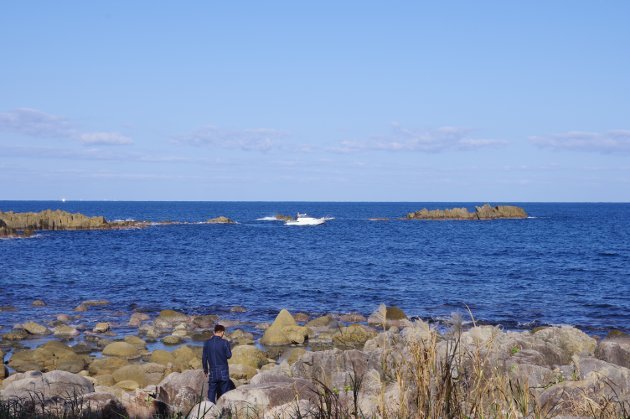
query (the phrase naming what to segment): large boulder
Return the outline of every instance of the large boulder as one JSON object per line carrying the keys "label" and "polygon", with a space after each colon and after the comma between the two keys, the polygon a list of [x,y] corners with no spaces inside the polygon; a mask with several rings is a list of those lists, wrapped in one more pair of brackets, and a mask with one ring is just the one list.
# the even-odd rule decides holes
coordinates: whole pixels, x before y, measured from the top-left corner
{"label": "large boulder", "polygon": [[623,417],[622,411],[617,410],[630,404],[630,370],[604,361],[589,357],[580,357],[576,356],[574,360],[577,370],[570,379],[561,381],[545,389],[540,396],[538,402],[545,409],[550,417],[566,415],[592,417],[596,411],[598,417]]}
{"label": "large boulder", "polygon": [[332,316],[329,314],[327,314],[316,318],[309,321],[305,326],[311,328],[327,328],[334,324],[334,320]]}
{"label": "large boulder", "polygon": [[142,322],[146,321],[150,319],[150,317],[148,314],[140,312],[136,312],[131,314],[128,324],[128,326],[137,327],[139,327],[142,323]]}
{"label": "large boulder", "polygon": [[245,365],[250,367],[254,369],[254,370],[259,368],[266,363],[267,359],[266,355],[261,351],[252,345],[240,345],[232,348],[232,356],[228,361],[230,365],[237,364]]}
{"label": "large boulder", "polygon": [[218,400],[217,407],[220,410],[225,408],[229,409],[233,412],[238,412],[239,417],[253,417],[276,407],[281,406],[296,400],[314,398],[316,393],[313,384],[307,380],[296,378],[289,378],[281,382],[250,384],[243,385],[222,395]]}
{"label": "large boulder", "polygon": [[364,326],[362,325],[355,324],[348,326],[339,328],[333,335],[333,342],[335,346],[345,349],[352,348],[362,348],[367,341],[377,335],[377,332],[370,328]]}
{"label": "large boulder", "polygon": [[67,371],[73,373],[77,373],[87,367],[90,360],[89,356],[78,354],[68,346],[60,342],[54,341],[50,341],[38,348],[31,350],[23,350],[15,352],[12,356],[9,362],[9,366],[19,372],[24,372],[32,370],[36,370],[45,372],[49,371],[58,370]]}
{"label": "large boulder", "polygon": [[358,350],[344,350],[335,349],[331,350],[312,352],[307,352],[301,356],[299,360],[291,367],[291,376],[307,379],[312,382],[318,382],[326,384],[330,388],[343,388],[347,385],[355,378],[363,376],[370,368],[368,354]]}
{"label": "large boulder", "polygon": [[187,419],[215,419],[220,416],[221,412],[217,409],[215,404],[211,402],[206,400],[199,403],[194,406],[188,413]]}
{"label": "large boulder", "polygon": [[114,371],[112,375],[116,383],[119,383],[123,381],[135,381],[141,389],[149,385],[155,385],[160,383],[163,378],[166,367],[163,365],[155,363],[147,363],[145,364],[136,364],[124,366]]}
{"label": "large boulder", "polygon": [[290,313],[286,309],[282,309],[270,327],[266,329],[260,342],[265,345],[274,346],[279,346],[293,344],[301,344],[308,339],[310,333],[308,328],[302,326],[298,326],[296,322]]}
{"label": "large boulder", "polygon": [[154,321],[154,326],[160,329],[172,329],[177,325],[182,323],[186,323],[189,321],[189,317],[185,314],[174,310],[162,310],[159,315]]}
{"label": "large boulder", "polygon": [[595,356],[600,359],[626,368],[630,368],[630,335],[619,333],[617,333],[602,340],[597,346],[595,352]]}
{"label": "large boulder", "polygon": [[560,327],[551,327],[536,331],[533,335],[534,340],[533,344],[538,345],[543,344],[542,352],[549,351],[547,354],[550,361],[555,360],[559,366],[570,363],[574,355],[593,355],[596,348],[596,340],[572,326],[562,326]]}
{"label": "large boulder", "polygon": [[93,360],[90,364],[88,370],[90,374],[94,376],[105,375],[110,375],[115,371],[129,364],[126,359],[117,357],[104,357]]}
{"label": "large boulder", "polygon": [[102,355],[119,357],[125,359],[135,359],[140,357],[141,353],[138,347],[126,342],[119,341],[108,344],[103,350]]}
{"label": "large boulder", "polygon": [[29,334],[36,335],[46,335],[51,333],[51,331],[46,327],[42,325],[32,321],[30,321],[23,324],[22,323],[22,328],[28,332]]}
{"label": "large boulder", "polygon": [[398,306],[386,306],[382,303],[368,318],[368,324],[379,327],[400,327],[408,325],[409,321],[407,316]]}
{"label": "large boulder", "polygon": [[61,324],[63,325],[56,326],[53,330],[53,334],[58,337],[68,339],[76,336],[80,334],[80,332],[74,327],[67,325]]}
{"label": "large boulder", "polygon": [[189,370],[181,373],[175,372],[171,373],[159,383],[157,391],[158,399],[170,406],[172,412],[181,412],[185,413],[189,411],[198,403],[206,398],[208,388],[207,379],[202,370]]}
{"label": "large boulder", "polygon": [[55,397],[67,398],[76,395],[83,395],[94,391],[94,387],[91,381],[86,378],[79,375],[64,371],[55,370],[50,372],[44,373],[36,371],[31,371],[24,373],[18,373],[4,380],[0,394],[0,399],[9,399],[14,398],[25,399],[29,399],[33,396],[45,400]]}

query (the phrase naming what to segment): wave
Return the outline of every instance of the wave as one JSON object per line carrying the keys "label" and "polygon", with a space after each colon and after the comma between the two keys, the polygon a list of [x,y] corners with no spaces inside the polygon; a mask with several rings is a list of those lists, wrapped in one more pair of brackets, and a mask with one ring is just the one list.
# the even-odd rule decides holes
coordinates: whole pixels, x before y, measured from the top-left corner
{"label": "wave", "polygon": [[260,221],[280,221],[275,217],[277,216],[267,216],[265,217],[258,218],[255,220]]}

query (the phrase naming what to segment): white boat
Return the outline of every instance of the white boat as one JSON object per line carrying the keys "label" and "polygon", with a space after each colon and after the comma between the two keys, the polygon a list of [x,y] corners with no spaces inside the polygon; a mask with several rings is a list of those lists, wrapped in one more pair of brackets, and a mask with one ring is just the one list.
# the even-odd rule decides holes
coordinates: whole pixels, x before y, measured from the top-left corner
{"label": "white boat", "polygon": [[326,217],[318,218],[310,217],[306,214],[302,214],[298,213],[295,220],[290,220],[285,222],[285,225],[292,226],[311,226],[320,225],[333,218]]}

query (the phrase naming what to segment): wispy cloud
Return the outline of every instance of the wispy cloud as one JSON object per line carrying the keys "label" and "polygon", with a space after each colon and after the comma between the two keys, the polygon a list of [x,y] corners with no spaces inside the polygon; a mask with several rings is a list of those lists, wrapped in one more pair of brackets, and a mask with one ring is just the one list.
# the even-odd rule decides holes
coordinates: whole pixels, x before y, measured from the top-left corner
{"label": "wispy cloud", "polygon": [[532,143],[542,148],[547,148],[555,150],[567,150],[608,153],[619,152],[630,152],[630,130],[612,130],[603,133],[591,132],[574,131],[546,136],[534,136],[529,138]]}
{"label": "wispy cloud", "polygon": [[442,127],[432,130],[417,131],[404,128],[398,125],[393,125],[390,135],[372,137],[371,139],[358,141],[352,140],[343,141],[328,150],[337,152],[348,153],[362,151],[382,151],[401,152],[408,151],[415,152],[436,153],[450,151],[472,150],[508,144],[503,140],[479,138],[472,135],[473,131],[469,129],[456,127]]}
{"label": "wispy cloud", "polygon": [[175,143],[186,144],[196,146],[208,146],[229,149],[237,149],[245,151],[268,151],[276,147],[281,145],[281,139],[286,136],[286,132],[274,129],[263,128],[247,129],[225,129],[214,126],[206,126],[188,134],[175,137]]}
{"label": "wispy cloud", "polygon": [[92,132],[90,133],[83,133],[78,135],[78,138],[82,143],[92,145],[123,145],[132,143],[131,139],[121,134],[113,132]]}
{"label": "wispy cloud", "polygon": [[6,112],[0,112],[0,131],[15,133],[32,137],[43,138],[58,138],[72,140],[87,145],[122,145],[131,144],[132,140],[128,137],[116,132],[91,132],[81,130],[65,118],[40,111],[35,109],[25,108],[21,108]]}

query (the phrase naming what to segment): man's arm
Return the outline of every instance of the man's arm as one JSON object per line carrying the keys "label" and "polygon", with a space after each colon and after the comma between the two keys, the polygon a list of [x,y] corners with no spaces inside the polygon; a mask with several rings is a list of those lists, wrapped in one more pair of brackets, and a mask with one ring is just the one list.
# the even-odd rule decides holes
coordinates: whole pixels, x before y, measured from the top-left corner
{"label": "man's arm", "polygon": [[225,340],[226,356],[227,359],[230,359],[232,355],[231,350],[231,346],[229,341]]}
{"label": "man's arm", "polygon": [[209,354],[209,350],[207,342],[205,342],[203,347],[202,360],[202,364],[203,370],[206,375],[208,374]]}

